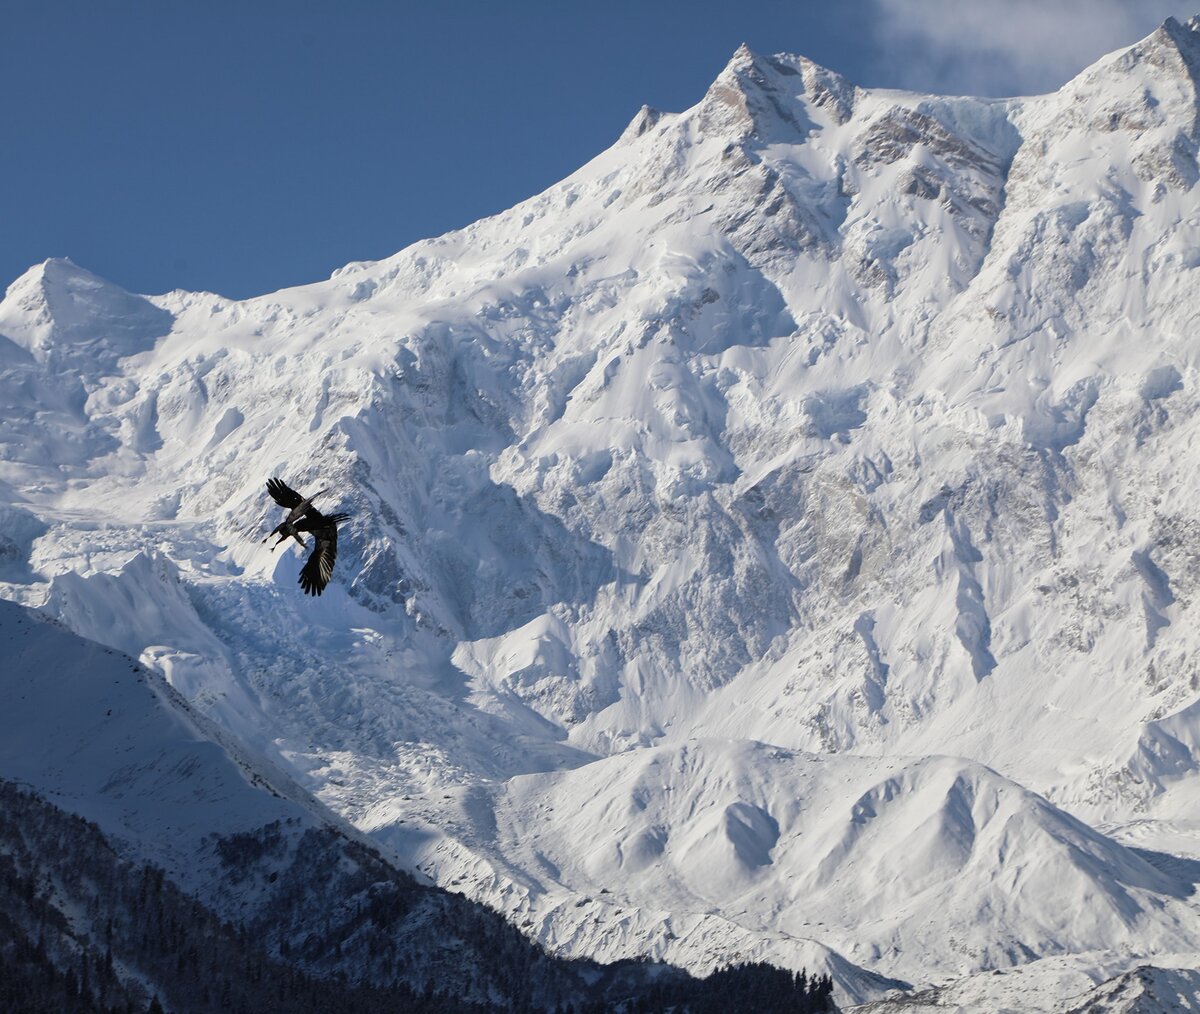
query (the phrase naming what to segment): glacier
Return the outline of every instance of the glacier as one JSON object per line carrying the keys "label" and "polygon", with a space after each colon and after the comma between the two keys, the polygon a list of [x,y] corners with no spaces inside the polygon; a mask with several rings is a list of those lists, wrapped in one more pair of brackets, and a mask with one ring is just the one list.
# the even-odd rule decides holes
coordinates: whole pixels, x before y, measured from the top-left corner
{"label": "glacier", "polygon": [[[209,293],[131,294],[63,258],[32,267],[0,302],[0,596],[40,610],[76,633],[138,658],[231,743],[439,884],[489,904],[557,953],[608,960],[646,955],[702,972],[737,958],[829,971],[844,1001],[882,1001],[889,988],[987,990],[1018,975],[1052,1006],[1147,964],[1199,963],[1200,685],[1192,626],[1200,574],[1193,453],[1200,421],[1197,381],[1200,22],[1167,21],[1144,41],[1103,58],[1050,96],[982,100],[860,88],[804,58],[739,49],[697,105],[677,115],[643,108],[615,144],[561,183],[504,213],[318,282],[240,302]],[[300,487],[333,486],[329,507],[351,511],[332,584],[316,603],[296,593],[299,554],[265,552],[270,475]]]}

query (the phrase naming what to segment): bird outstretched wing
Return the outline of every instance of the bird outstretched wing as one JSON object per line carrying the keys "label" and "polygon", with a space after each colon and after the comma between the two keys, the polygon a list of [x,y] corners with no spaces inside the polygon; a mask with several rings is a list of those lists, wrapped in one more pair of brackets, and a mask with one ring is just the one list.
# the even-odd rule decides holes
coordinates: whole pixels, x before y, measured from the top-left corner
{"label": "bird outstretched wing", "polygon": [[271,478],[266,483],[268,492],[278,505],[287,508],[294,508],[302,503],[303,499],[300,494],[288,486],[281,480],[277,478]]}
{"label": "bird outstretched wing", "polygon": [[315,546],[299,575],[299,583],[306,594],[319,596],[330,581],[337,554],[337,524],[348,519],[349,515],[343,514],[336,514],[326,517],[318,514],[321,523],[309,528],[314,536]]}
{"label": "bird outstretched wing", "polygon": [[300,494],[288,486],[281,480],[277,478],[270,478],[267,483],[268,492],[279,505],[291,509],[284,522],[293,523],[302,516],[321,517],[320,513],[310,505],[316,498],[327,491],[323,489],[307,498],[302,498]]}

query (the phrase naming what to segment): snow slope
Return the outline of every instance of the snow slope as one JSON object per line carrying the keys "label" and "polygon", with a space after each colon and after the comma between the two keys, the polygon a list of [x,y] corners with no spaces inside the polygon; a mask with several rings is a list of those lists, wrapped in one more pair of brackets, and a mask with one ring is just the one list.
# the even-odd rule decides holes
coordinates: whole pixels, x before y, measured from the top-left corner
{"label": "snow slope", "polygon": [[86,640],[11,602],[0,602],[0,631],[6,672],[0,684],[0,774],[27,786],[64,808],[100,825],[112,837],[130,844],[139,860],[155,863],[193,892],[204,893],[218,863],[211,845],[215,838],[251,832],[273,822],[300,822],[306,829],[322,826],[319,810],[302,792],[281,779],[282,788],[270,791],[250,765],[212,739],[188,715],[175,704],[173,690],[158,677],[115,650]]}
{"label": "snow slope", "polygon": [[[476,1009],[556,1009],[564,1004],[639,997],[650,985],[685,991],[696,984],[677,970],[649,964],[612,968],[556,961],[508,927],[486,907],[418,883],[392,866],[393,858],[326,810],[279,771],[261,771],[212,723],[196,715],[170,686],[127,656],[63,629],[43,615],[0,600],[0,647],[6,664],[0,682],[0,778],[15,805],[6,817],[0,851],[7,862],[5,888],[21,903],[5,915],[5,947],[24,937],[28,952],[48,961],[41,940],[51,910],[50,962],[62,970],[80,966],[85,951],[100,968],[114,921],[121,927],[119,972],[136,990],[171,998],[183,1010],[201,1003],[175,991],[206,977],[183,975],[186,955],[177,941],[199,933],[202,965],[216,936],[234,953],[248,942],[258,973],[249,965],[239,989],[262,982],[267,959],[270,982],[289,981],[292,996],[317,989],[296,976],[307,971],[325,980],[326,1002],[336,1002],[339,986],[380,986],[376,1001],[397,1003],[433,991]],[[135,904],[146,862],[158,869],[146,879],[169,884],[170,918],[144,924]],[[90,828],[72,827],[63,810],[93,822]],[[18,873],[38,891],[18,891]],[[146,925],[158,926],[154,941],[145,940]]]}
{"label": "snow slope", "polygon": [[1200,995],[1200,976],[1195,969],[1195,955],[1162,955],[1163,966],[1144,965],[1108,977],[1115,966],[1094,955],[1045,959],[1012,968],[967,977],[913,994],[903,995],[851,1008],[852,1014],[973,1014],[985,1010],[992,1014],[1178,1014],[1196,1010]]}
{"label": "snow slope", "polygon": [[1070,1010],[1070,1014],[1106,1013],[1119,1014],[1159,1014],[1163,1012],[1184,1012],[1200,1010],[1200,972],[1194,969],[1166,969],[1144,966],[1102,984],[1079,1000]]}
{"label": "snow slope", "polygon": [[[1191,881],[1183,870],[1163,870],[986,768],[957,758],[886,759],[798,754],[759,743],[702,740],[615,756],[553,776],[518,776],[501,785],[454,792],[424,819],[451,831],[455,846],[413,847],[414,862],[432,860],[453,878],[492,886],[480,896],[567,953],[622,956],[638,944],[639,910],[648,896],[662,909],[652,953],[669,961],[719,962],[726,948],[749,946],[735,931],[750,932],[756,959],[815,966],[818,940],[854,963],[902,975],[915,968],[914,951],[939,975],[1008,966],[1049,955],[1104,949],[1178,951],[1195,939]],[[403,853],[410,832],[396,831],[393,808],[380,804],[359,823]],[[561,934],[553,909],[578,904],[587,918]],[[845,995],[856,996],[854,977],[844,976]]]}
{"label": "snow slope", "polygon": [[[236,303],[205,292],[136,297],[61,259],[31,268],[0,304],[0,592],[157,668],[195,708],[361,828],[570,953],[661,953],[696,968],[750,953],[838,967],[844,995],[866,999],[876,985],[853,966],[920,985],[1046,955],[1089,953],[1113,975],[1151,954],[1200,948],[1187,854],[1200,831],[1200,679],[1195,670],[1197,363],[1200,26],[1169,21],[1141,43],[1102,59],[1053,95],[996,101],[865,90],[802,58],[737,52],[696,107],[675,115],[643,108],[617,143],[560,184],[500,215],[314,284]],[[332,585],[318,602],[297,595],[298,556],[258,545],[276,513],[261,491],[272,474],[352,511]],[[649,791],[644,825],[624,816],[655,764],[672,773],[673,792]],[[1070,894],[1097,899],[1083,919],[1060,922]],[[911,841],[912,876],[900,876],[888,847]],[[800,883],[810,902],[779,915]],[[766,847],[788,827],[805,843]],[[863,798],[880,812],[860,834]],[[1078,822],[1111,829],[1133,852]]]}

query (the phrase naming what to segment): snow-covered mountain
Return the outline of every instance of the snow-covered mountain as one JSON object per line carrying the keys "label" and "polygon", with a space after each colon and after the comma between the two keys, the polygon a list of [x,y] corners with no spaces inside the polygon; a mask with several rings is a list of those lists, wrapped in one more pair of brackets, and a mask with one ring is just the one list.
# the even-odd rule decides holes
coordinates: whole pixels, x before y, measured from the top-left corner
{"label": "snow-covered mountain", "polygon": [[[397,969],[385,967],[398,951],[406,960],[401,979],[419,992],[454,982],[461,998],[478,1003],[505,993],[496,983],[496,968],[480,956],[494,945],[470,940],[467,928],[478,916],[461,902],[397,875],[379,854],[279,772],[263,773],[215,728],[188,709],[162,680],[120,653],[56,627],[42,616],[8,602],[0,602],[0,640],[5,660],[5,679],[0,682],[0,778],[93,823],[117,856],[131,864],[154,864],[169,881],[200,901],[222,921],[255,929],[255,945],[289,955],[315,972],[346,972],[368,983],[393,982]],[[69,896],[60,871],[49,864],[42,878],[65,897],[57,900],[82,950],[105,937],[93,907]],[[573,975],[544,961],[533,973],[552,994],[572,986]],[[172,993],[135,963],[127,969],[128,978],[167,998]],[[18,820],[15,840],[37,841],[39,828]],[[111,872],[82,869],[83,878],[103,885]],[[12,841],[4,840],[0,848],[10,860]],[[3,934],[7,947],[12,925],[6,921]],[[391,919],[376,918],[390,906]]]}
{"label": "snow-covered mountain", "polygon": [[[606,959],[650,953],[698,970],[751,955],[834,973],[844,999],[876,999],[898,981],[922,988],[994,969],[1080,960],[1061,1000],[1155,956],[1200,951],[1200,908],[1192,897],[1200,838],[1200,681],[1194,661],[1200,537],[1193,445],[1200,436],[1197,269],[1200,264],[1200,23],[1168,21],[1144,41],[1104,58],[1051,96],[991,101],[862,89],[802,58],[737,52],[696,107],[675,115],[643,108],[616,144],[560,184],[505,213],[321,282],[238,303],[206,292],[136,297],[62,259],[31,268],[0,306],[0,592],[151,666],[219,730],[440,883],[487,902],[560,952]],[[299,556],[259,545],[278,512],[262,491],[272,474],[350,511],[331,588],[316,602],[298,593]]]}
{"label": "snow-covered mountain", "polygon": [[[395,857],[338,819],[278,770],[263,769],[154,674],[119,652],[62,629],[43,615],[0,600],[0,641],[6,668],[0,688],[0,1001],[5,1010],[59,1009],[109,1011],[161,997],[172,1011],[248,1009],[445,1012],[580,1008],[627,1009],[632,998],[645,1010],[674,1010],[701,991],[729,989],[730,983],[697,980],[682,971],[647,962],[606,965],[555,959],[483,905],[419,882],[396,868]],[[815,997],[777,968],[742,970],[740,985],[790,1010]],[[54,997],[56,977],[66,987],[66,997]]]}

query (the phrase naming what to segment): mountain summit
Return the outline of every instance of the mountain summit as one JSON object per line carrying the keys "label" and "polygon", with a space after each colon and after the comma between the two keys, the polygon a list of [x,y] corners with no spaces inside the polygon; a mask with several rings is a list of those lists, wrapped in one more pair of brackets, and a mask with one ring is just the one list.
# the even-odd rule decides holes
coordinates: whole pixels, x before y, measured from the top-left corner
{"label": "mountain summit", "polygon": [[144,298],[133,295],[76,265],[69,258],[53,258],[31,268],[9,287],[0,306],[0,334],[36,355],[45,355],[48,347],[56,343],[80,345],[90,343],[102,346],[102,353],[113,360],[148,349],[171,329],[171,316]]}

